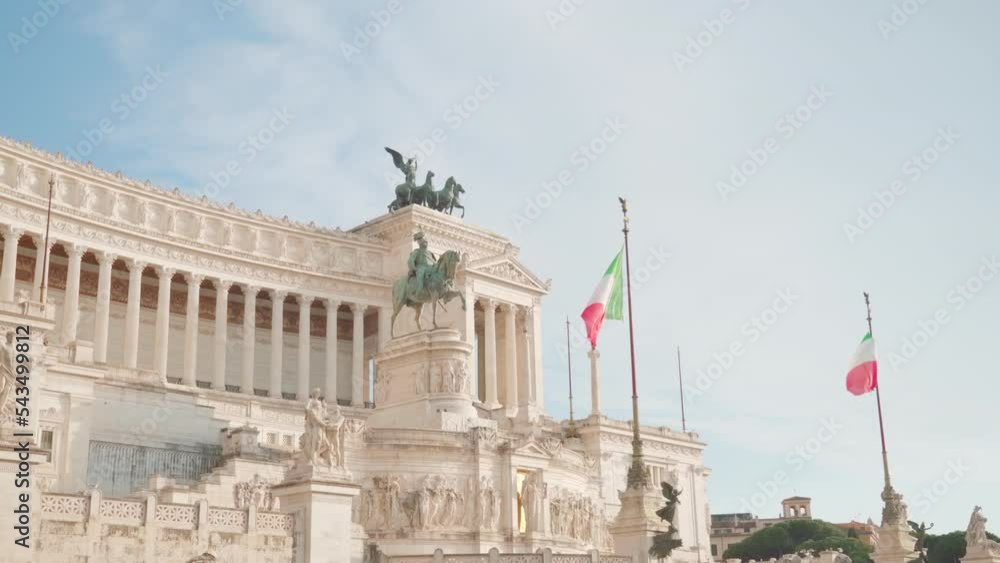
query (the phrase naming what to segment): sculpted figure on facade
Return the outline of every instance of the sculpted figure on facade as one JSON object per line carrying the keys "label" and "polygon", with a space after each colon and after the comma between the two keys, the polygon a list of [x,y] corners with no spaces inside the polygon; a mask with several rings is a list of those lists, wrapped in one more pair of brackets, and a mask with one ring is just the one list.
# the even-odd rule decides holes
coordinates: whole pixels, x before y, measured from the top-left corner
{"label": "sculpted figure on facade", "polygon": [[522,504],[525,515],[526,531],[541,531],[542,506],[543,486],[539,472],[532,472],[525,479],[522,485],[522,493],[521,491]]}
{"label": "sculpted figure on facade", "polygon": [[254,478],[248,481],[237,483],[234,487],[235,503],[237,508],[244,509],[250,506],[255,506],[258,510],[267,511],[273,510],[274,506],[274,499],[271,492],[271,488],[272,484],[262,479],[259,475],[255,475]]}
{"label": "sculpted figure on facade", "polygon": [[479,498],[479,513],[478,524],[481,529],[492,530],[497,530],[500,516],[501,503],[499,493],[494,486],[493,480],[488,477],[484,476],[480,479]]}
{"label": "sculpted figure on facade", "polygon": [[0,424],[4,423],[9,413],[13,410],[14,399],[16,384],[16,374],[15,361],[16,353],[14,343],[14,332],[9,330],[0,343]]}
{"label": "sculpted figure on facade", "polygon": [[331,413],[319,389],[314,389],[311,394],[305,410],[305,432],[302,437],[302,449],[306,460],[313,465],[325,466],[332,468],[344,468],[344,427],[345,419],[342,415],[338,405],[334,404]]}

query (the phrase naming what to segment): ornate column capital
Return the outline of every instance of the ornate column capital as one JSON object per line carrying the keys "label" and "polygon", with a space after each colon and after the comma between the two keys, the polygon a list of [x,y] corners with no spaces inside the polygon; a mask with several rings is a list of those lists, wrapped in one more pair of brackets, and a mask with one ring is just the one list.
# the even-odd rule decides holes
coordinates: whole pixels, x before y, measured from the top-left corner
{"label": "ornate column capital", "polygon": [[161,280],[165,278],[171,279],[176,272],[176,269],[171,267],[165,266],[156,266],[155,270],[158,276]]}
{"label": "ornate column capital", "polygon": [[500,310],[505,313],[516,316],[521,308],[521,307],[515,304],[509,303],[501,303],[499,306]]}
{"label": "ornate column capital", "polygon": [[483,307],[485,312],[491,312],[495,314],[497,303],[494,299],[486,297],[480,297],[479,300]]}
{"label": "ornate column capital", "polygon": [[325,307],[328,313],[332,312],[337,313],[341,304],[340,300],[332,298],[326,298],[322,301],[324,301]]}
{"label": "ornate column capital", "polygon": [[316,297],[312,295],[304,294],[296,294],[296,300],[299,306],[311,306],[314,301],[315,301]]}
{"label": "ornate column capital", "polygon": [[25,229],[21,227],[17,227],[10,225],[3,225],[2,229],[2,233],[5,239],[13,239],[19,241],[21,237],[25,232]]}
{"label": "ornate column capital", "polygon": [[104,268],[107,267],[111,267],[117,259],[118,255],[108,251],[95,251],[95,254],[100,267]]}
{"label": "ornate column capital", "polygon": [[232,280],[216,279],[213,283],[214,287],[217,292],[227,294],[230,290],[233,284]]}
{"label": "ornate column capital", "polygon": [[87,249],[83,246],[78,244],[72,243],[63,242],[62,245],[67,254],[71,260],[80,260]]}
{"label": "ornate column capital", "polygon": [[205,275],[196,273],[188,272],[184,274],[184,278],[188,285],[192,285],[200,287],[201,283],[205,280]]}
{"label": "ornate column capital", "polygon": [[[45,244],[45,233],[31,233],[31,238],[35,245],[37,249],[41,249]],[[48,250],[51,251],[51,248],[55,245],[56,241],[50,237],[48,245]]]}
{"label": "ornate column capital", "polygon": [[288,294],[287,290],[272,289],[270,292],[272,301],[279,302],[284,302],[284,301]]}
{"label": "ornate column capital", "polygon": [[247,298],[251,297],[256,298],[257,294],[260,292],[261,288],[260,286],[252,284],[242,284],[241,286],[243,291],[244,297]]}
{"label": "ornate column capital", "polygon": [[367,309],[368,309],[369,305],[360,303],[350,303],[349,307],[354,315],[359,316],[363,315]]}
{"label": "ornate column capital", "polygon": [[148,264],[144,261],[139,260],[134,258],[130,258],[125,261],[129,269],[131,275],[140,275],[145,269]]}

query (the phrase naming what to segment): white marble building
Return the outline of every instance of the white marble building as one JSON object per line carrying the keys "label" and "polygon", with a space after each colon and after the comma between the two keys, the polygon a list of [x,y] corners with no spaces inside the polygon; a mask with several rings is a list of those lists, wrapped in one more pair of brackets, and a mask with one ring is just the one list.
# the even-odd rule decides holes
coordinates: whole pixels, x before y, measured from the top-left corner
{"label": "white marble building", "polygon": [[[444,553],[532,553],[547,548],[558,553],[615,552],[608,525],[617,513],[631,451],[630,424],[594,413],[578,422],[579,438],[565,439],[565,425],[545,414],[541,303],[550,287],[518,260],[518,251],[507,238],[423,207],[408,207],[343,232],[276,218],[153,187],[0,138],[0,315],[5,333],[23,317],[45,331],[35,350],[44,355],[33,380],[35,446],[36,526],[46,553],[97,553],[97,539],[86,547],[45,540],[121,510],[108,502],[124,502],[134,513],[91,534],[138,538],[148,561],[228,549],[232,561],[282,561],[300,542],[269,489],[284,478],[304,427],[303,402],[311,388],[319,388],[347,417],[346,464],[360,488],[353,507],[354,538],[367,552],[391,555]],[[402,392],[399,378],[390,378],[395,340],[390,339],[391,282],[405,273],[414,233],[423,230],[435,254],[454,249],[463,256],[456,283],[469,305],[464,312],[455,301],[439,323],[456,331],[456,345],[471,361],[456,371],[430,369]],[[710,561],[704,446],[695,434],[650,427],[641,429],[653,479],[671,481],[683,491],[675,523],[684,544],[672,560]],[[42,295],[46,208],[50,179],[54,190],[48,249],[48,292]],[[175,506],[194,524],[166,524]],[[246,556],[247,549],[266,544],[275,546],[271,555]],[[405,335],[413,313],[403,310],[396,330]],[[134,557],[103,552],[102,562]],[[142,526],[155,526],[156,534],[134,532]],[[448,395],[448,404],[426,399]],[[4,410],[5,433],[12,417]]]}

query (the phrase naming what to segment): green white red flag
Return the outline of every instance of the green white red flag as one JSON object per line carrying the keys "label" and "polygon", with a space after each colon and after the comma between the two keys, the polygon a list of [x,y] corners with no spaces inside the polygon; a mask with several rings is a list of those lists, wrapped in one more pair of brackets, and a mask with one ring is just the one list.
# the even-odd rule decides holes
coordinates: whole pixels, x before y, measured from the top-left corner
{"label": "green white red flag", "polygon": [[623,286],[622,250],[620,250],[607,269],[597,286],[590,300],[581,315],[585,323],[588,338],[594,348],[596,348],[598,334],[605,319],[622,320]]}
{"label": "green white red flag", "polygon": [[852,360],[846,380],[847,391],[855,395],[861,395],[875,390],[877,386],[877,365],[875,343],[870,333],[864,336],[856,351]]}

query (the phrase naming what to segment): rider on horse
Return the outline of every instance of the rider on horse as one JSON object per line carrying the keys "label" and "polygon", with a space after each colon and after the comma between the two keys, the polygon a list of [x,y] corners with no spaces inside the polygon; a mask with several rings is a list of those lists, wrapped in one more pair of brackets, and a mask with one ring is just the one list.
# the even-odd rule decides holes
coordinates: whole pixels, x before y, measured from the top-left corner
{"label": "rider on horse", "polygon": [[425,285],[426,275],[435,264],[437,259],[427,248],[428,244],[421,230],[414,235],[414,240],[418,242],[418,248],[413,250],[408,259],[408,285],[410,294],[418,298],[425,298],[426,292]]}

